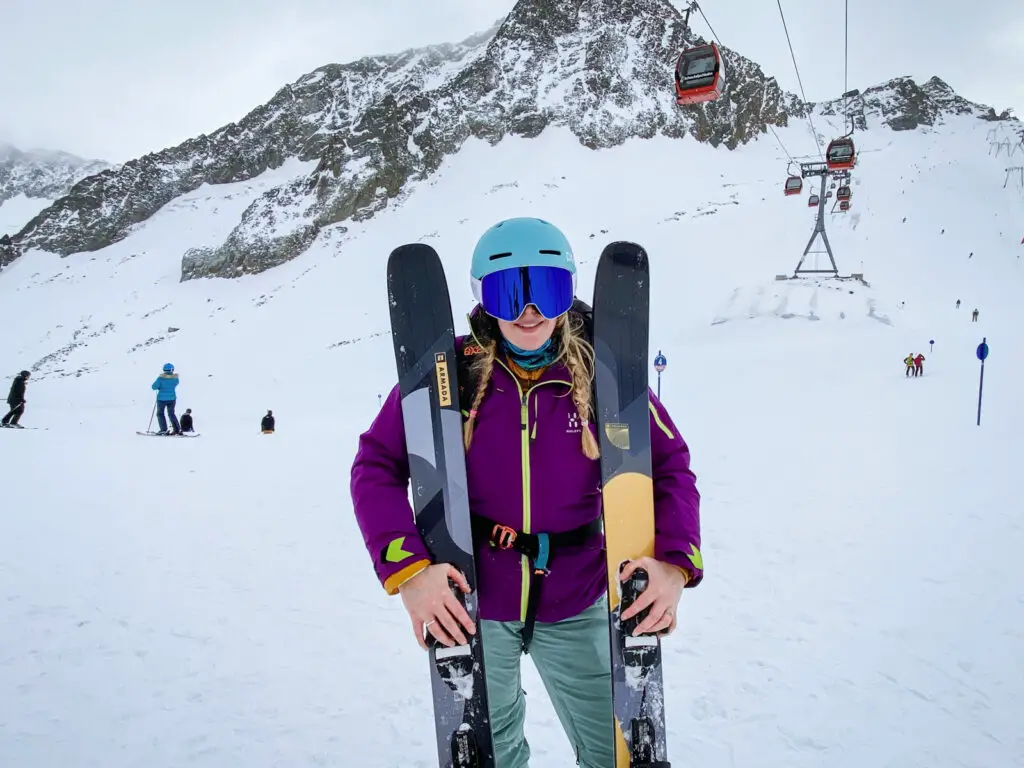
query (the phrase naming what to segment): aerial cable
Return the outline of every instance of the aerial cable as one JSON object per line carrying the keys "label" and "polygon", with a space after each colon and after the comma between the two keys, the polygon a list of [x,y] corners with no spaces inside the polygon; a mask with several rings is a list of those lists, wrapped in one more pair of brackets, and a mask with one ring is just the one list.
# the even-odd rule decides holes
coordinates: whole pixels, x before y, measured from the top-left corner
{"label": "aerial cable", "polygon": [[718,42],[719,46],[724,47],[714,30],[708,21],[703,11],[699,5],[695,1],[694,5],[698,11],[708,27],[716,41]]}
{"label": "aerial cable", "polygon": [[848,0],[845,0],[844,38],[844,94],[849,92],[848,83]]}
{"label": "aerial cable", "polygon": [[850,103],[848,80],[848,39],[849,35],[848,8],[849,0],[845,0],[844,37],[844,96],[846,99],[846,117],[850,123],[850,131],[848,136],[853,134],[855,126],[852,115],[850,111],[851,104]]}
{"label": "aerial cable", "polygon": [[[797,64],[786,22],[781,4],[781,0],[777,0],[777,4],[779,9],[787,41],[797,78],[801,94],[805,104],[809,103],[806,96]],[[811,109],[808,112],[808,119],[817,148],[819,156],[824,160],[820,142],[818,135],[813,123]]]}

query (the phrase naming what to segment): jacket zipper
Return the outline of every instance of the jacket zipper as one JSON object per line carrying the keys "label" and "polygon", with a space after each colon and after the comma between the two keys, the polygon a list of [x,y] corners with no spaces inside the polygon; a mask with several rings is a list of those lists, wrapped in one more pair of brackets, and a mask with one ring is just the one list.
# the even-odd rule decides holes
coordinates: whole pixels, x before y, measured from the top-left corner
{"label": "jacket zipper", "polygon": [[[571,382],[552,380],[535,383],[528,392],[524,393],[518,379],[504,363],[496,359],[496,362],[508,372],[516,385],[521,405],[521,447],[523,507],[522,526],[522,533],[530,533],[531,522],[530,473],[530,460],[529,397],[538,387],[551,384],[559,384],[571,386]],[[525,622],[529,598],[531,571],[528,557],[521,555],[521,592],[520,621]]]}

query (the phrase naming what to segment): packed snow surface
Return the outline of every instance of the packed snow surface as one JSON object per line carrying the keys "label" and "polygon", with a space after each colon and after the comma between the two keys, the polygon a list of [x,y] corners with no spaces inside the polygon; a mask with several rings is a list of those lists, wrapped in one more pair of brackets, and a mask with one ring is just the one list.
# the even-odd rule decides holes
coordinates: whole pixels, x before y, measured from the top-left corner
{"label": "packed snow surface", "polygon": [[[472,305],[467,276],[472,243],[489,224],[512,215],[541,215],[565,229],[581,263],[580,296],[590,296],[597,254],[612,239],[637,240],[652,259],[652,349],[668,357],[661,394],[690,447],[701,491],[706,579],[681,603],[680,630],[664,643],[670,758],[675,766],[805,768],[1024,766],[1024,565],[1020,493],[1011,479],[1024,458],[1021,190],[1003,186],[1005,160],[987,156],[986,123],[955,117],[929,133],[873,130],[859,134],[851,213],[828,216],[829,234],[841,271],[863,273],[866,281],[774,281],[794,268],[814,225],[805,199],[782,196],[786,162],[770,137],[734,152],[686,141],[635,141],[615,150],[591,152],[561,130],[489,145],[472,141],[401,203],[369,220],[326,230],[304,256],[265,273],[236,280],[179,281],[181,254],[224,237],[267,179],[200,189],[172,203],[115,246],[65,258],[32,251],[0,273],[0,364],[7,375],[32,366],[24,424],[44,429],[0,432],[0,627],[0,766],[15,767],[433,766],[436,762],[426,657],[415,644],[405,611],[377,584],[352,514],[347,478],[356,443],[395,377],[384,276],[387,253],[399,243],[422,240],[445,258],[458,322]],[[152,413],[151,382],[167,360],[180,372],[179,411],[192,407],[200,439],[139,438]],[[535,768],[570,766],[574,760],[530,660],[523,661]],[[976,422],[980,366],[974,351],[984,335],[989,343],[981,427]],[[814,151],[803,126],[778,132],[791,151]],[[905,378],[901,359],[919,351],[927,357],[921,379]],[[258,421],[269,407],[277,418],[278,434],[260,436]]]}

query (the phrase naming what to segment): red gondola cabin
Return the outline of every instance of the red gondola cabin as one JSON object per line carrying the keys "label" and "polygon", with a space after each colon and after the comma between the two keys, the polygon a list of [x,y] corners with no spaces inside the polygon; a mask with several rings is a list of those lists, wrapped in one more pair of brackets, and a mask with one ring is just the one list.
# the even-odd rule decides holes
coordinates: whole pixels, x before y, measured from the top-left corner
{"label": "red gondola cabin", "polygon": [[842,200],[839,204],[840,210],[845,212],[849,210],[851,205],[849,200]]}
{"label": "red gondola cabin", "polygon": [[784,191],[787,196],[799,194],[802,190],[802,178],[795,176],[789,176],[786,181],[784,188]]}
{"label": "red gondola cabin", "polygon": [[852,195],[851,190],[849,186],[844,185],[839,187],[836,194],[837,199],[841,201],[847,201],[851,199]]}
{"label": "red gondola cabin", "polygon": [[826,162],[827,168],[831,171],[842,170],[852,168],[855,163],[855,149],[853,141],[850,137],[841,137],[831,141],[826,152]]}
{"label": "red gondola cabin", "polygon": [[684,50],[678,58],[675,71],[676,105],[683,106],[716,100],[725,89],[726,77],[724,61],[716,44],[712,43]]}
{"label": "red gondola cabin", "polygon": [[808,207],[818,207],[820,200],[818,194],[812,194],[809,198],[808,203]]}

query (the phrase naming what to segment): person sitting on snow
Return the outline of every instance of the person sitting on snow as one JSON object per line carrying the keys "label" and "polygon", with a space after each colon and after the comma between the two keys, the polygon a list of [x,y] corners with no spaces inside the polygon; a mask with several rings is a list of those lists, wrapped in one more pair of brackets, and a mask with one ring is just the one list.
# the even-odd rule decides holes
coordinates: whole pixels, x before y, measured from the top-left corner
{"label": "person sitting on snow", "polygon": [[261,432],[264,434],[272,434],[275,429],[275,420],[272,413],[272,410],[268,410],[266,415],[263,418],[261,422]]}

